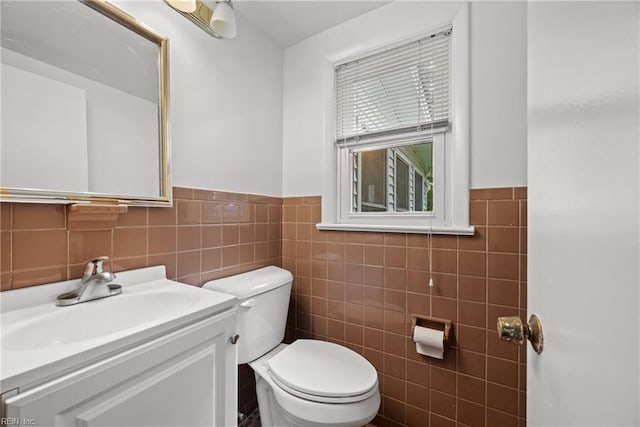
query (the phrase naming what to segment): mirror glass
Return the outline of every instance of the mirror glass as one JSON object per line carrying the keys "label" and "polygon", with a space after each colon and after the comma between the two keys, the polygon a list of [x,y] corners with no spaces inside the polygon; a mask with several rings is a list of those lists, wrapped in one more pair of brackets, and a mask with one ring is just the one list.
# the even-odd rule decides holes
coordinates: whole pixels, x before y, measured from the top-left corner
{"label": "mirror glass", "polygon": [[166,107],[166,40],[110,4],[100,1],[1,1],[1,101],[0,180],[3,199],[36,199],[43,197],[55,201],[116,199],[124,202],[150,204],[169,202]]}

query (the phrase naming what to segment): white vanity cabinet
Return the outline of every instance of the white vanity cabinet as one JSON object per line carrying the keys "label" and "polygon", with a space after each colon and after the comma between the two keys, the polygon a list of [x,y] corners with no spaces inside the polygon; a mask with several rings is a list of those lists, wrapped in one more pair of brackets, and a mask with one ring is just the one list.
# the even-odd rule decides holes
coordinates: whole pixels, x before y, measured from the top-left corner
{"label": "white vanity cabinet", "polygon": [[235,325],[235,309],[223,314],[204,320],[109,357],[103,360],[5,399],[5,418],[25,425],[58,426],[227,426],[236,425],[236,366],[235,347],[230,341]]}

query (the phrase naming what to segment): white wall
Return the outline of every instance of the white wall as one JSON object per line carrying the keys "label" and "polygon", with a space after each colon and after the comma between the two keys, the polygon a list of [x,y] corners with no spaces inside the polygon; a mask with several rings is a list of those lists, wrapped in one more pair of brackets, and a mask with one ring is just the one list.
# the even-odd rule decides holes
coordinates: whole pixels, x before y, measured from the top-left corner
{"label": "white wall", "polygon": [[527,20],[526,2],[504,2],[494,3],[474,2],[471,6],[471,188],[479,188],[527,185],[527,149],[526,145],[527,127]]}
{"label": "white wall", "polygon": [[[2,112],[1,145],[2,160],[0,181],[4,187],[39,189],[52,188],[69,192],[82,192],[88,190],[87,123],[86,90],[3,63],[1,67],[2,76],[1,83],[2,98],[1,107]],[[3,57],[7,53],[3,48]]]}
{"label": "white wall", "polygon": [[159,195],[160,187],[159,137],[158,118],[158,104],[99,83],[94,82],[87,94],[89,99],[87,110],[89,149],[88,147],[89,169],[88,174],[89,192],[134,196],[147,195]]}
{"label": "white wall", "polygon": [[170,107],[173,185],[280,196],[282,191],[282,49],[251,26],[238,14],[238,37],[230,40],[216,40],[173,10],[164,1],[115,1],[116,5],[170,39]]}
{"label": "white wall", "polygon": [[[326,106],[333,99],[325,99],[329,82],[326,72],[329,62],[398,41],[450,22],[462,4],[455,2],[395,2],[306,39],[284,51],[283,166],[283,196],[321,195],[325,176],[334,173],[325,167],[324,157],[334,155],[324,144],[325,121],[334,119]],[[475,188],[505,186],[526,185],[526,4],[520,2],[508,3],[481,2],[471,4],[471,150],[471,186]]]}

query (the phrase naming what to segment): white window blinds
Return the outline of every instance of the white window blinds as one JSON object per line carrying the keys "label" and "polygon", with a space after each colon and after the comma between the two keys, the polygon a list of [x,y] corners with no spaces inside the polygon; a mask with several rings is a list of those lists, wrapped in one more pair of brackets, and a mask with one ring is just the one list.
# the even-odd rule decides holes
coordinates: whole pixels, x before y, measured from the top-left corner
{"label": "white window blinds", "polygon": [[335,70],[336,92],[336,143],[354,142],[363,137],[402,132],[412,132],[433,128],[442,128],[449,125],[449,80],[451,27],[416,41],[337,66]]}

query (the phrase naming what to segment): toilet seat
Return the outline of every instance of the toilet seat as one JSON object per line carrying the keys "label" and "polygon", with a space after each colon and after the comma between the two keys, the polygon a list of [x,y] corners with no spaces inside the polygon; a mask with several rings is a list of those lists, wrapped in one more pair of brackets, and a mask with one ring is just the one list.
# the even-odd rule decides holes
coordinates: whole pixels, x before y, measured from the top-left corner
{"label": "toilet seat", "polygon": [[270,377],[280,388],[293,395],[310,401],[328,403],[350,403],[365,400],[378,392],[378,384],[376,370],[364,357],[345,347],[329,342],[313,340],[297,340],[268,361],[268,369]]}

